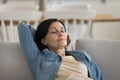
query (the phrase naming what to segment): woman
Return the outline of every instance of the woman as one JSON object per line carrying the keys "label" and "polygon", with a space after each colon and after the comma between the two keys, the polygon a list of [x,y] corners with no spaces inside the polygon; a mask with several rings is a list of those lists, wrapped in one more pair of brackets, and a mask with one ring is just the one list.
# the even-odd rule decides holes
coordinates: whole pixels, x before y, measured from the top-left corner
{"label": "woman", "polygon": [[28,59],[29,63],[34,75],[35,75],[36,80],[93,80],[105,80],[103,75],[99,68],[98,67],[94,62],[90,56],[83,50],[71,51],[67,51],[66,48],[70,41],[68,35],[67,35],[65,26],[60,20],[56,19],[46,19],[39,24],[36,31],[29,25],[29,26],[23,23],[20,24],[18,28],[20,42],[25,52],[26,56]]}

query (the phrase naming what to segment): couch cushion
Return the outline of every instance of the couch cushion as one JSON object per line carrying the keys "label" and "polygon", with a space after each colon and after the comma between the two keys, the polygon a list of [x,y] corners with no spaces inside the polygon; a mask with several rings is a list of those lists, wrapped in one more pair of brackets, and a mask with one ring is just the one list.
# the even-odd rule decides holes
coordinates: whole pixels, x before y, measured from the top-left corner
{"label": "couch cushion", "polygon": [[76,41],[76,46],[75,46],[77,50],[80,49],[85,50],[91,55],[102,71],[106,79],[107,80],[119,80],[120,68],[120,41],[103,40],[98,40],[88,39],[80,39]]}
{"label": "couch cushion", "polygon": [[26,59],[23,53],[23,51],[19,43],[14,43],[10,42],[12,43],[8,42],[10,43],[4,42],[0,42],[0,80],[34,80],[34,78],[31,71],[29,67]]}

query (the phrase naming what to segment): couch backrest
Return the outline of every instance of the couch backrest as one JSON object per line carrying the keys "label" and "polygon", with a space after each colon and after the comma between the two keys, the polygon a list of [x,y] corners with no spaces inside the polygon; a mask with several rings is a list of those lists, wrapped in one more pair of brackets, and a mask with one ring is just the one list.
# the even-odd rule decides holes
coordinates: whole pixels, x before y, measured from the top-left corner
{"label": "couch backrest", "polygon": [[98,65],[102,71],[106,79],[107,80],[119,80],[120,76],[120,41],[103,40],[96,40],[90,39],[92,40],[88,39],[80,39],[76,41],[76,46],[75,46],[77,50],[85,50],[92,56],[94,60]]}
{"label": "couch backrest", "polygon": [[19,43],[10,43],[10,42],[8,43],[4,42],[0,42],[0,80],[34,80],[34,78],[28,64],[26,59],[23,53],[23,51]]}

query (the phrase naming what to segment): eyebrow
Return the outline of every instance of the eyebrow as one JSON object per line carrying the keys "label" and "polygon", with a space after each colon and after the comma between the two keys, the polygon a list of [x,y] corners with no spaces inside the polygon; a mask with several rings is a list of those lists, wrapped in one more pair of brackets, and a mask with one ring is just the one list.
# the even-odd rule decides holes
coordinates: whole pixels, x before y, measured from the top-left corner
{"label": "eyebrow", "polygon": [[[56,27],[53,27],[48,30],[55,29],[56,29]],[[60,27],[60,28],[65,30],[65,28],[64,27]]]}

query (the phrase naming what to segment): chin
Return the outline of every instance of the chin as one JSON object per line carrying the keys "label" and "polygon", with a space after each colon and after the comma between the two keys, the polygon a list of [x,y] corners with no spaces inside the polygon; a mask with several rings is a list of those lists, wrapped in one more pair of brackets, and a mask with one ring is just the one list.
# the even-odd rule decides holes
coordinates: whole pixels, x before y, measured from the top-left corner
{"label": "chin", "polygon": [[65,45],[61,45],[62,48],[65,48],[67,46]]}

